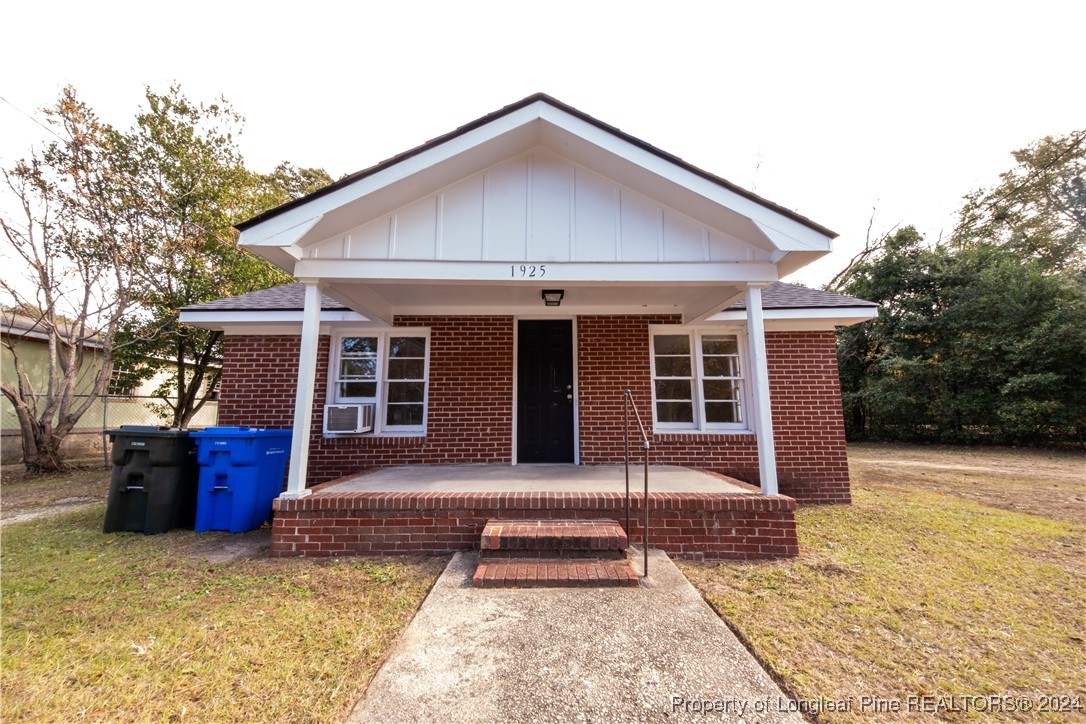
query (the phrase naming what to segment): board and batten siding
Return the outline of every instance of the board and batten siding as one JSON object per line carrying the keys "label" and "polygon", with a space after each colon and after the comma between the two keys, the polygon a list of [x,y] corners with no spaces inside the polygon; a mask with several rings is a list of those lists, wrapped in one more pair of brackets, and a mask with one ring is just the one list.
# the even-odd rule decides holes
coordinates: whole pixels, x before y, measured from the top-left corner
{"label": "board and batten siding", "polygon": [[305,250],[307,258],[406,260],[573,262],[736,262],[769,261],[769,253],[702,223],[540,147],[493,166],[423,198]]}

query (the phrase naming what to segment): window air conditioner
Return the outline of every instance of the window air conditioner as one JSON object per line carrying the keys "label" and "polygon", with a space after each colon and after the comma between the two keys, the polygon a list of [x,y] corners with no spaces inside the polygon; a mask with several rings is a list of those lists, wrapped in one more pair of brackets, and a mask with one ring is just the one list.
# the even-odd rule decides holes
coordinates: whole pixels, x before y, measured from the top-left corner
{"label": "window air conditioner", "polygon": [[368,404],[357,404],[325,405],[324,410],[324,432],[336,434],[364,433],[374,431],[375,405],[370,403]]}

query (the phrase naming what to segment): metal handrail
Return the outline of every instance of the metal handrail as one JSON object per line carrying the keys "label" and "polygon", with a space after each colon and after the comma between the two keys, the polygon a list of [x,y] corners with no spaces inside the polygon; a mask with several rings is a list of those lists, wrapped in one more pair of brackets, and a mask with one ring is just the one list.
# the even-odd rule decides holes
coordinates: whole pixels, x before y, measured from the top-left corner
{"label": "metal handrail", "polygon": [[629,414],[632,407],[643,442],[644,456],[644,487],[643,510],[643,534],[642,538],[644,559],[643,576],[648,577],[649,508],[649,486],[648,479],[650,442],[629,388],[623,390],[624,404],[624,450],[626,493],[626,531],[628,536],[630,529],[630,490],[629,475],[630,453],[629,437],[630,423]]}

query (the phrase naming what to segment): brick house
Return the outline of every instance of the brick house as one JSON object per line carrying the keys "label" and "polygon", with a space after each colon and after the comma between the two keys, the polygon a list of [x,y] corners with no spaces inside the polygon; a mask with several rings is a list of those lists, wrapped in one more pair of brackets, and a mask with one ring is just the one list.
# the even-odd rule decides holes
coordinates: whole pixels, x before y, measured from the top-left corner
{"label": "brick house", "polygon": [[295,275],[299,283],[185,308],[182,321],[226,331],[219,424],[291,427],[295,432],[286,490],[278,502],[272,550],[277,555],[456,549],[473,545],[487,519],[493,517],[613,517],[618,493],[558,491],[516,486],[487,495],[471,490],[349,488],[344,481],[373,468],[485,464],[511,471],[533,465],[554,465],[554,475],[623,462],[625,389],[649,428],[652,464],[711,471],[736,483],[722,491],[671,490],[632,498],[636,510],[652,509],[660,547],[683,556],[762,557],[795,553],[794,502],[848,503],[849,491],[833,329],[874,317],[872,303],[779,282],[779,278],[828,253],[834,232],[544,95],[534,95],[239,226],[242,245]]}

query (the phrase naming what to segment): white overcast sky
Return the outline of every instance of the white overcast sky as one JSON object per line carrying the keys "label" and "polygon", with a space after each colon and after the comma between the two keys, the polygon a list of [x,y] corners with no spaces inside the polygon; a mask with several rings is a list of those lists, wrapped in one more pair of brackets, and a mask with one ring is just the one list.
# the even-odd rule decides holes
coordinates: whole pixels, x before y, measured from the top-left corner
{"label": "white overcast sky", "polygon": [[951,228],[962,196],[1012,166],[1010,152],[1044,136],[1086,127],[1086,97],[1083,55],[1086,3],[1078,1],[978,2],[621,2],[545,0],[538,2],[257,2],[189,0],[180,3],[32,1],[7,3],[0,55],[0,162],[6,167],[49,136],[16,108],[39,118],[65,84],[72,84],[106,121],[126,127],[141,102],[145,84],[162,92],[175,80],[194,101],[224,96],[248,119],[241,146],[251,168],[268,171],[280,160],[327,169],[335,178],[373,164],[537,91],[541,91],[840,232],[835,253],[793,276],[793,280],[822,284],[860,248],[873,207],[876,231],[911,222],[932,239]]}

